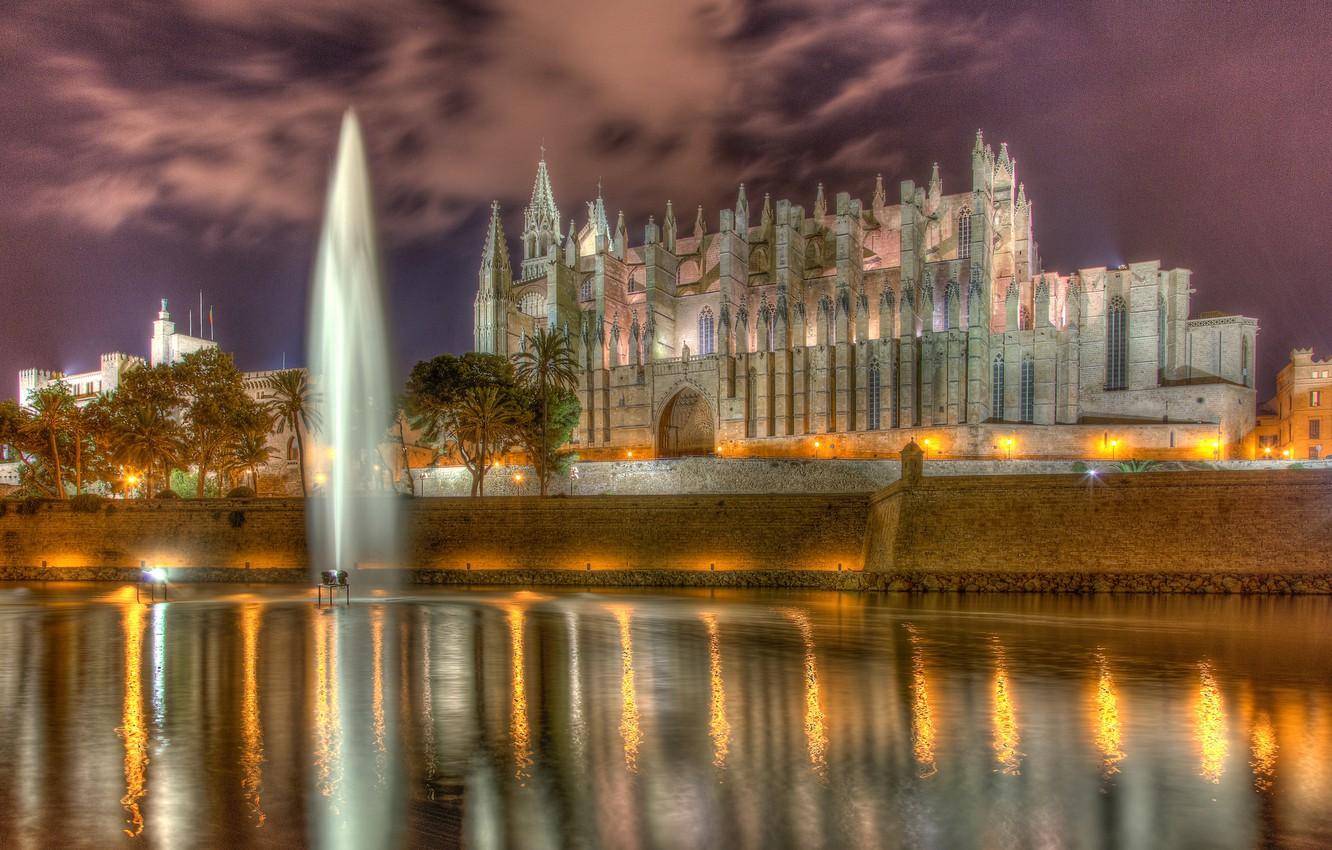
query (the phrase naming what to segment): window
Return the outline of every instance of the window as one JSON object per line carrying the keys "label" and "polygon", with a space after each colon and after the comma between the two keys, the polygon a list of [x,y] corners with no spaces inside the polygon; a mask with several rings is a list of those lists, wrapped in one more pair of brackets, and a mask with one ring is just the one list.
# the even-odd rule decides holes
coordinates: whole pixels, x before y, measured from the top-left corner
{"label": "window", "polygon": [[580,289],[579,300],[585,302],[593,300],[592,278],[589,276],[583,280]]}
{"label": "window", "polygon": [[1278,435],[1259,435],[1258,442],[1260,448],[1275,448],[1278,443]]}
{"label": "window", "polygon": [[1004,417],[1004,355],[1000,353],[995,355],[992,368],[992,403],[991,418],[1002,421]]}
{"label": "window", "polygon": [[1158,338],[1157,343],[1158,365],[1158,379],[1164,376],[1166,368],[1167,318],[1166,305],[1163,297],[1158,296]]}
{"label": "window", "polygon": [[1030,355],[1025,355],[1021,364],[1020,407],[1020,417],[1022,422],[1030,423],[1034,422],[1034,364]]}
{"label": "window", "polygon": [[1321,457],[1321,445],[1309,446],[1308,453],[1308,460],[1319,460]]}
{"label": "window", "polygon": [[704,307],[698,318],[699,355],[710,355],[715,353],[715,330],[714,315],[709,307]]}
{"label": "window", "polygon": [[1321,420],[1317,418],[1313,418],[1308,421],[1308,439],[1319,439],[1321,436]]}
{"label": "window", "polygon": [[1309,403],[1311,407],[1317,407],[1321,406],[1321,390],[1314,390],[1310,392],[1310,401]]}
{"label": "window", "polygon": [[1031,312],[1027,305],[1022,305],[1019,309],[1019,330],[1029,330],[1033,328]]}
{"label": "window", "polygon": [[958,213],[957,233],[958,259],[966,259],[970,258],[971,224],[971,211],[965,207]]}
{"label": "window", "polygon": [[1127,388],[1126,372],[1127,346],[1127,310],[1125,300],[1120,296],[1116,296],[1110,301],[1106,318],[1106,377],[1105,388],[1111,390]]}
{"label": "window", "polygon": [[870,430],[878,430],[881,424],[880,411],[881,387],[881,372],[878,360],[873,360],[870,366],[868,376],[867,404],[868,408],[868,426]]}
{"label": "window", "polygon": [[1243,337],[1242,341],[1240,363],[1241,383],[1246,386],[1249,384],[1249,342],[1247,337]]}

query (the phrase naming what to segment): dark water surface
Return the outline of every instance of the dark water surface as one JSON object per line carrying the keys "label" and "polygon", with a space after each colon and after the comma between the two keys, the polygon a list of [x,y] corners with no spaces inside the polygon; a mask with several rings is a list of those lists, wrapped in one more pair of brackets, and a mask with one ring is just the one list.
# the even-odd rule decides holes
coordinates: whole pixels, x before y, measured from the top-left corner
{"label": "dark water surface", "polygon": [[0,587],[0,844],[6,847],[396,846],[681,848],[1006,847],[1320,847],[1332,844],[1332,599],[1286,598],[980,596],[749,592],[620,593],[427,591],[354,599],[351,607],[320,611],[296,589],[177,588],[169,604],[136,605],[133,589],[99,584]]}

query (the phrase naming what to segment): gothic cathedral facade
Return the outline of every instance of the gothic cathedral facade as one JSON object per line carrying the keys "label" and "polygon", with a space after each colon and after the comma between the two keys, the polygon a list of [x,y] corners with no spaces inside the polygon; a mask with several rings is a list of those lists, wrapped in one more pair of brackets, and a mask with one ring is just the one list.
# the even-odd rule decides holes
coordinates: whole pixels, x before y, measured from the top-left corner
{"label": "gothic cathedral facade", "polygon": [[690,234],[682,232],[669,200],[661,224],[649,218],[641,245],[630,245],[623,212],[611,228],[601,196],[587,204],[587,221],[563,228],[543,155],[524,219],[521,265],[512,266],[497,203],[492,205],[475,302],[475,349],[511,356],[540,325],[569,332],[583,368],[578,392],[584,411],[575,444],[585,458],[685,454],[877,456],[898,451],[911,439],[952,457],[1222,456],[1254,426],[1255,319],[1211,313],[1190,319],[1191,272],[1152,261],[1058,273],[1042,269],[1034,236],[1033,209],[1005,143],[996,154],[978,132],[971,156],[972,188],[945,195],[937,166],[925,187],[903,180],[898,203],[890,203],[879,177],[869,207],[841,192],[829,205],[820,183],[811,209],[765,196],[756,216],[741,184],[734,209],[723,209],[712,233],[700,206]]}

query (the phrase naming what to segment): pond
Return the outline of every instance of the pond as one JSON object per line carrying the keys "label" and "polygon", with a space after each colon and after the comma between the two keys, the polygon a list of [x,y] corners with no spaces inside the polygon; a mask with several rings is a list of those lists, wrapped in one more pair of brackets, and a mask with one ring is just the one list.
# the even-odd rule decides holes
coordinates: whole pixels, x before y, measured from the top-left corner
{"label": "pond", "polygon": [[353,597],[350,606],[317,608],[301,588],[176,586],[168,603],[138,604],[132,587],[86,584],[0,585],[0,827],[4,847],[185,846],[753,848],[938,847],[1311,847],[1332,845],[1332,600],[1322,598],[915,595],[756,591],[599,592],[407,589]]}

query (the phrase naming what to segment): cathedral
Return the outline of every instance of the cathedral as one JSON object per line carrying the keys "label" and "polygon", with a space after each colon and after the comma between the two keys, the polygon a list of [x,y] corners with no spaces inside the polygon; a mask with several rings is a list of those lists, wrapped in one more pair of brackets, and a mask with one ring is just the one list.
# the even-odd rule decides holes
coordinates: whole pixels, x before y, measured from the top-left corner
{"label": "cathedral", "polygon": [[659,224],[650,216],[640,245],[631,245],[623,212],[612,227],[599,191],[582,225],[562,221],[543,153],[524,218],[519,265],[512,264],[497,202],[493,204],[482,254],[474,319],[475,350],[512,356],[539,325],[568,331],[582,367],[578,391],[583,410],[574,445],[585,459],[685,455],[874,457],[894,453],[913,439],[935,457],[1226,458],[1254,424],[1255,319],[1211,312],[1190,318],[1191,272],[1152,261],[1058,273],[1043,269],[1036,247],[1033,209],[1006,143],[995,153],[978,131],[971,154],[971,186],[965,192],[946,194],[936,165],[925,186],[902,180],[897,202],[890,202],[880,176],[868,206],[843,191],[829,201],[820,183],[809,211],[792,200],[763,197],[755,212],[742,183],[733,209],[722,209],[713,232],[701,206],[690,230],[683,230],[669,200]]}

